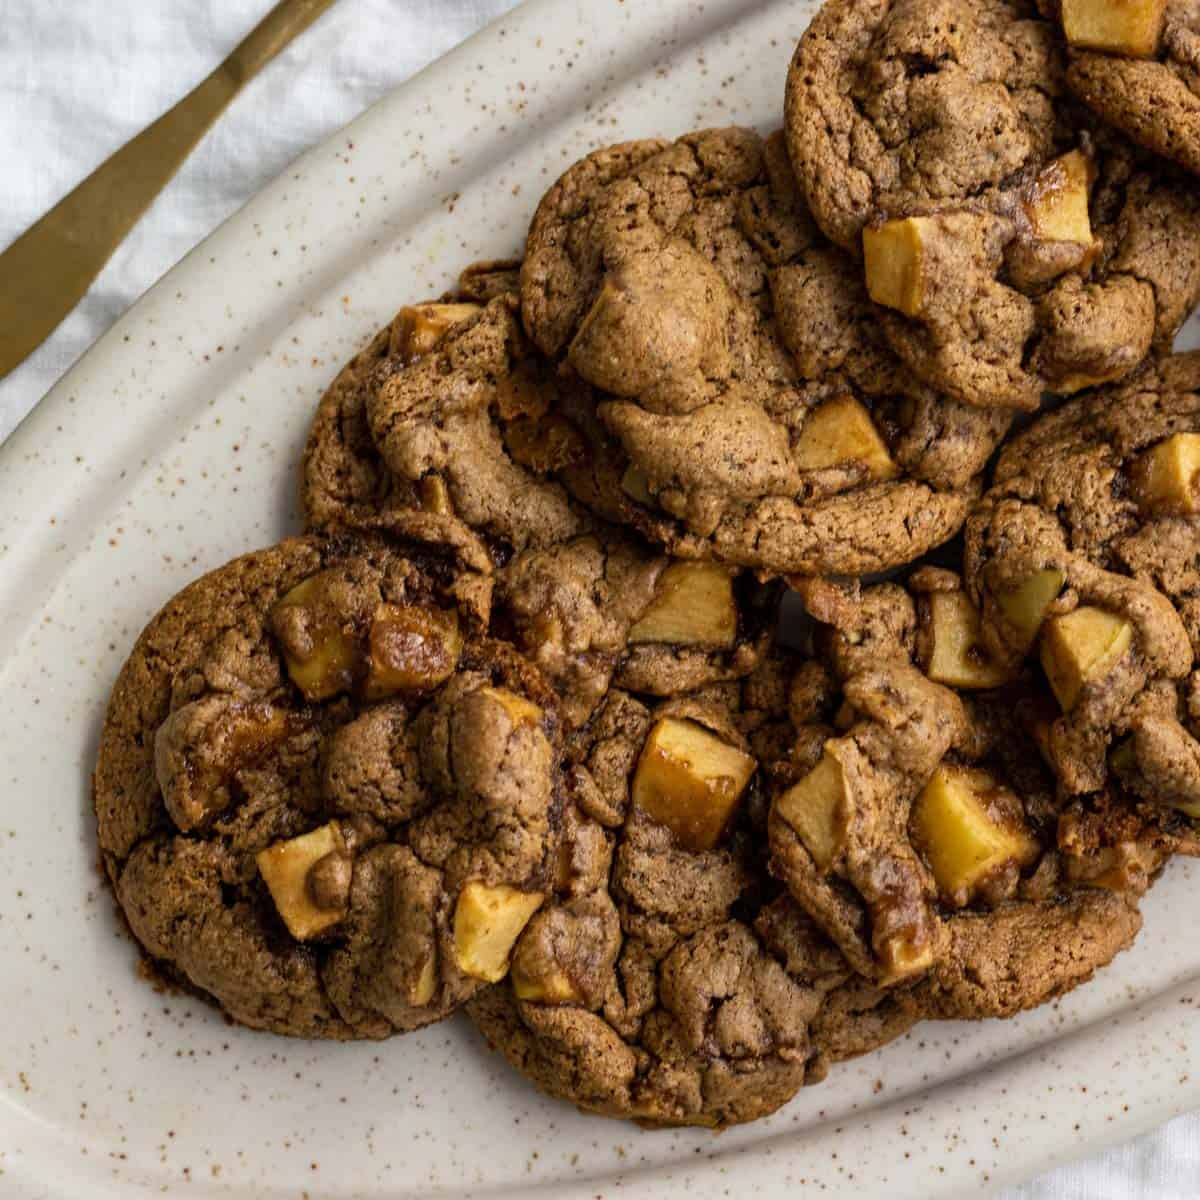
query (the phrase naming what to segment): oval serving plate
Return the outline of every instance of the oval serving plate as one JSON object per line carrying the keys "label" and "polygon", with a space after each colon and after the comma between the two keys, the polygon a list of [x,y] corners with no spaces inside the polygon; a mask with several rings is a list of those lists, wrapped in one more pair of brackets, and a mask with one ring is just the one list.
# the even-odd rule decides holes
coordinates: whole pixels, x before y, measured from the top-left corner
{"label": "oval serving plate", "polygon": [[1139,1132],[1200,1103],[1200,1049],[1193,982],[1200,973],[1200,930],[1170,914],[1191,907],[1194,868],[1176,861],[1146,904],[1146,927],[1136,947],[1094,982],[1061,1002],[1007,1023],[923,1026],[882,1053],[842,1066],[771,1119],[718,1136],[694,1131],[647,1133],[543,1099],[487,1051],[464,1018],[388,1043],[344,1046],[295,1042],[231,1028],[203,1003],[150,990],[97,869],[88,780],[106,694],[138,630],[167,597],[200,571],[298,528],[296,462],[317,397],[341,362],[402,303],[440,292],[467,262],[514,252],[539,194],[571,160],[604,142],[742,121],[767,130],[778,122],[787,60],[815,5],[808,0],[749,4],[742,0],[533,0],[430,68],[287,172],[157,285],[57,386],[0,451],[0,854],[0,1195],[108,1198],[176,1192],[202,1197],[516,1196],[543,1190],[561,1200],[653,1188],[656,1195],[793,1196],[797,1188],[852,1190],[857,1197],[947,1197],[987,1190]]}

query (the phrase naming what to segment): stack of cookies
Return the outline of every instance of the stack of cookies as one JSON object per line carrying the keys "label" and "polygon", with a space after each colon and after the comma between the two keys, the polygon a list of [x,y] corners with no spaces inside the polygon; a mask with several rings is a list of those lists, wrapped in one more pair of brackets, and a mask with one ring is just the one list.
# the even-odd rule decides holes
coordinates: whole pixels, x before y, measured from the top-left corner
{"label": "stack of cookies", "polygon": [[387,1038],[464,1010],[517,1071],[581,1109],[657,1125],[727,1125],[767,1115],[839,1060],[874,1049],[923,1020],[1005,1017],[1065,993],[1133,942],[1141,899],[1171,856],[1200,848],[1200,354],[1171,355],[1173,338],[1200,299],[1200,141],[1200,16],[1177,0],[828,0],[794,53],[780,132],[722,129],[604,147],[570,168],[537,205],[521,261],[470,266],[452,296],[407,307],[338,375],[318,408],[301,469],[307,533],[234,562],[187,587],[146,628],[114,688],[94,776],[100,849],[119,904],[158,977],[212,998],[235,1022],[308,1038]]}

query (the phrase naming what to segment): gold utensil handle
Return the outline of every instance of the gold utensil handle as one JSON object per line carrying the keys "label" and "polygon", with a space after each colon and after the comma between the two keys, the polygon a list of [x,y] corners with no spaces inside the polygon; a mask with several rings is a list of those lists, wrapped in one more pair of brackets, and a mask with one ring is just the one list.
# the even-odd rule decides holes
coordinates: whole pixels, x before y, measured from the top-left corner
{"label": "gold utensil handle", "polygon": [[249,80],[332,5],[335,0],[282,0],[213,73],[174,107],[117,152],[0,255],[0,379],[25,359],[76,305],[121,242],[219,116]]}

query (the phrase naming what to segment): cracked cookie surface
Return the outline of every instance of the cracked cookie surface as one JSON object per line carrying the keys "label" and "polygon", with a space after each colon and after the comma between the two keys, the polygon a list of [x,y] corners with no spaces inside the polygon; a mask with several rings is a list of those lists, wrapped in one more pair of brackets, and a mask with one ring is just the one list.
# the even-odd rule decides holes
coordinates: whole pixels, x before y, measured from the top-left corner
{"label": "cracked cookie surface", "polygon": [[1082,158],[1061,158],[1042,174],[1052,176],[1078,171],[1079,204],[1089,212],[1069,241],[1044,240],[1028,233],[1028,201],[1011,196],[989,210],[932,212],[917,218],[925,264],[921,310],[910,316],[887,308],[881,320],[890,345],[918,376],[969,403],[1033,409],[1044,391],[1065,394],[1128,376],[1151,352],[1165,352],[1200,298],[1200,201],[1188,180],[1112,134],[1082,135]]}
{"label": "cracked cookie surface", "polygon": [[781,664],[775,659],[741,685],[729,685],[650,708],[620,690],[611,691],[590,725],[573,736],[569,813],[555,895],[525,929],[515,951],[511,981],[476,995],[467,1009],[490,1043],[540,1088],[585,1110],[657,1126],[691,1124],[721,1127],[764,1116],[786,1102],[800,1086],[822,1078],[830,1062],[869,1050],[903,1033],[913,1021],[911,1006],[853,977],[843,957],[766,875],[760,852],[763,799],[755,773],[785,718]]}
{"label": "cracked cookie surface", "polygon": [[1054,781],[1018,724],[1026,690],[1020,679],[1005,680],[979,645],[978,622],[953,572],[922,567],[908,585],[882,584],[865,590],[815,581],[804,588],[818,653],[792,677],[789,704],[795,734],[789,757],[776,765],[769,829],[773,871],[862,976],[906,993],[924,1016],[963,1019],[1011,1015],[1074,988],[1131,943],[1140,925],[1136,899],[1166,855],[1148,844],[1136,863],[1106,861],[1084,888],[1058,850],[1059,814]]}
{"label": "cracked cookie surface", "polygon": [[[866,301],[851,264],[820,239],[799,199],[778,137],[765,143],[752,131],[728,128],[689,135],[672,144],[639,142],[600,149],[568,170],[538,205],[522,270],[522,310],[526,326],[541,350],[596,388],[593,413],[577,412],[587,394],[576,393],[570,418],[593,449],[587,464],[568,467],[561,476],[574,495],[683,557],[712,556],[772,573],[874,571],[908,561],[954,534],[975,492],[974,479],[1006,427],[1004,416],[972,414],[915,383],[867,328]],[[831,332],[826,346],[815,330]]]}
{"label": "cracked cookie surface", "polygon": [[546,548],[517,555],[496,573],[494,628],[530,657],[561,697],[568,726],[583,725],[612,685],[645,696],[672,696],[749,674],[765,657],[777,618],[777,589],[758,587],[750,575],[713,562],[683,562],[653,552],[635,537],[601,525],[595,531]]}
{"label": "cracked cookie surface", "polygon": [[[128,924],[160,975],[207,996],[240,1024],[290,1035],[337,1039],[387,1036],[440,1019],[506,970],[510,942],[545,894],[562,801],[559,767],[560,721],[554,696],[536,671],[510,647],[482,635],[489,614],[475,574],[444,549],[379,537],[294,539],[236,560],[191,585],[166,605],[141,636],[114,686],[93,781],[102,859]],[[509,945],[493,934],[509,920]]]}

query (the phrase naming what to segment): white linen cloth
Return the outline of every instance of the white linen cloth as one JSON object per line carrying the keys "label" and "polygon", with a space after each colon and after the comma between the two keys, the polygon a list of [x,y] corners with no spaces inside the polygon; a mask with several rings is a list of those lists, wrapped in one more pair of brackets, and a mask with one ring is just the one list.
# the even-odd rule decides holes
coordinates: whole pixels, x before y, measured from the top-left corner
{"label": "white linen cloth", "polygon": [[[332,133],[393,87],[515,4],[515,0],[342,0],[248,87],[216,126],[107,266],[84,301],[35,355],[0,383],[0,441],[83,351],[154,281],[303,151]],[[203,78],[271,6],[265,0],[0,0],[0,249],[15,238],[88,173]],[[1200,1116],[1181,1118],[1133,1144],[1062,1169],[1006,1193],[1003,1200],[1194,1200],[1200,1193]]]}

